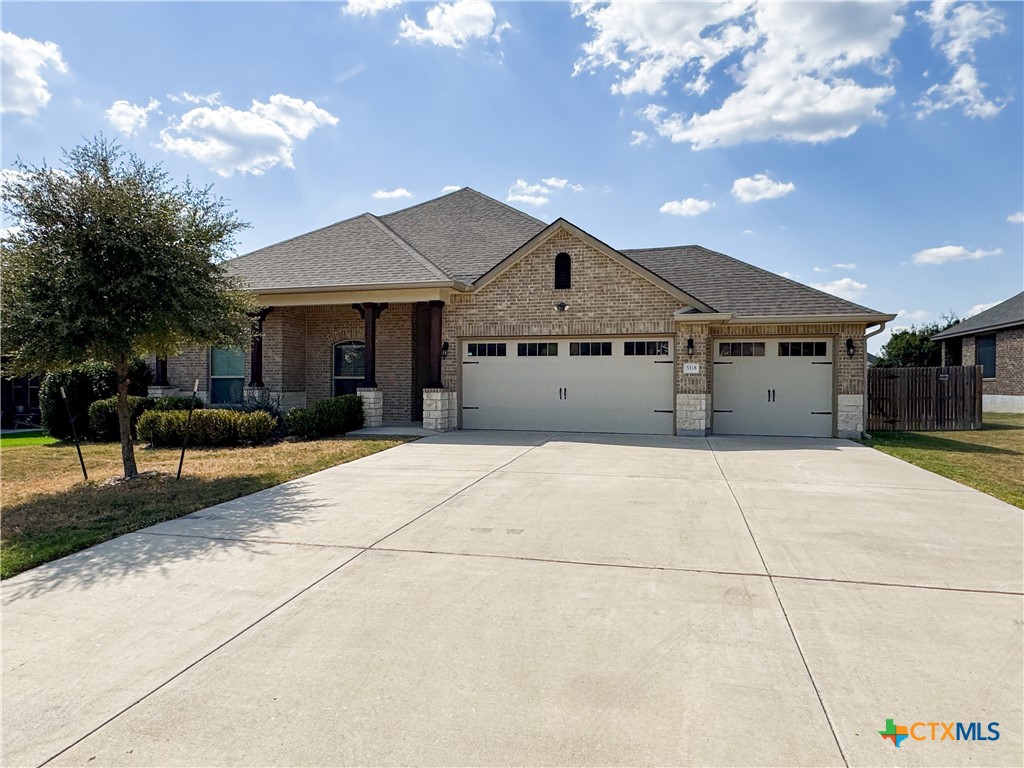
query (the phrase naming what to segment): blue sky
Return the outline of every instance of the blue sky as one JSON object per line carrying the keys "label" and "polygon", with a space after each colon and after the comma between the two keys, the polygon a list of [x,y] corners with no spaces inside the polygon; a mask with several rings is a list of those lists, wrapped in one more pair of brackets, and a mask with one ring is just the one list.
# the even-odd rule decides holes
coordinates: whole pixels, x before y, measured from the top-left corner
{"label": "blue sky", "polygon": [[211,184],[254,226],[242,236],[242,253],[367,210],[380,214],[437,196],[446,187],[468,185],[549,221],[561,215],[612,245],[623,248],[698,243],[887,312],[901,312],[897,327],[999,302],[1024,288],[1024,92],[1024,5],[1017,3],[490,3],[473,0],[433,3],[362,0],[349,3],[3,3],[2,162],[59,160],[60,149],[102,132],[181,179]]}

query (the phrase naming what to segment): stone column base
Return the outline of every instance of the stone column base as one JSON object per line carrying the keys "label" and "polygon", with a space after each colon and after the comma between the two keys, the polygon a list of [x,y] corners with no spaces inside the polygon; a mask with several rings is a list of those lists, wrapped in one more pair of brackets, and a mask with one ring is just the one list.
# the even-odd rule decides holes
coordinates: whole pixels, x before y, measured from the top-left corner
{"label": "stone column base", "polygon": [[378,427],[382,425],[383,421],[383,391],[379,388],[357,388],[356,393],[362,400],[362,404],[365,427]]}
{"label": "stone column base", "polygon": [[707,405],[708,399],[706,394],[676,394],[676,436],[695,437],[704,437],[707,433]]}
{"label": "stone column base", "polygon": [[838,437],[842,438],[859,439],[865,430],[863,404],[863,394],[849,395],[838,395],[837,432]]}
{"label": "stone column base", "polygon": [[154,398],[160,398],[176,396],[180,393],[177,387],[167,386],[154,386],[152,385],[148,387],[148,396]]}
{"label": "stone column base", "polygon": [[453,414],[456,413],[453,403],[457,402],[457,397],[455,392],[441,388],[424,388],[423,393],[423,429],[442,432],[457,428],[457,421],[453,421]]}

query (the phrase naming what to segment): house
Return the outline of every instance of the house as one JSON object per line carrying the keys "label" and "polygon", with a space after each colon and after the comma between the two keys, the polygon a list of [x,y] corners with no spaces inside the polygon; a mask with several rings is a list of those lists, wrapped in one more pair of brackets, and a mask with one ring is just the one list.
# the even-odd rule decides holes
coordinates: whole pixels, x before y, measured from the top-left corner
{"label": "house", "polygon": [[931,340],[941,342],[942,365],[980,365],[983,369],[983,411],[1024,413],[1024,291],[1009,299],[969,318],[933,336]]}
{"label": "house", "polygon": [[422,421],[427,429],[507,429],[691,435],[732,434],[859,436],[863,430],[865,379],[865,331],[894,317],[819,291],[700,246],[617,250],[562,218],[548,224],[470,188],[379,217],[368,212],[229,261],[230,272],[243,278],[265,308],[254,321],[260,336],[249,351],[194,349],[157,364],[157,395],[188,391],[198,378],[204,397],[216,404],[239,399],[245,390],[270,391],[287,407],[304,406],[333,395],[356,392],[363,396],[368,423]]}

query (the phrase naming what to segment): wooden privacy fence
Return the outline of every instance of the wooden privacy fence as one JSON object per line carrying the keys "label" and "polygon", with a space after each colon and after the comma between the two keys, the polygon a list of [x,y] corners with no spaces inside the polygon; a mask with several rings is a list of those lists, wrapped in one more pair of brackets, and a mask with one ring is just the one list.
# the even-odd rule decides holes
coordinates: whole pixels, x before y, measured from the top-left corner
{"label": "wooden privacy fence", "polygon": [[944,367],[872,368],[868,370],[868,431],[953,430],[982,429],[982,366]]}

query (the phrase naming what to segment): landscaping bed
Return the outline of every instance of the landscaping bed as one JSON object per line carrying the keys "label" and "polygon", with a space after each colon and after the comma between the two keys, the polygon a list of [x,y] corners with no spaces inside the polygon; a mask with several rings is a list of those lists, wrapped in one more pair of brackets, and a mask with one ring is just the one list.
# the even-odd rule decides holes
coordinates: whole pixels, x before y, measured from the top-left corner
{"label": "landscaping bed", "polygon": [[984,428],[980,430],[939,432],[872,432],[872,439],[861,441],[866,445],[953,480],[977,489],[1018,507],[1024,507],[1024,414],[985,413],[983,417]]}
{"label": "landscaping bed", "polygon": [[[2,524],[0,528],[0,578],[6,578],[27,569],[112,538],[174,518],[407,442],[405,438],[375,440],[334,438],[301,442],[287,442],[244,448],[194,449],[187,452],[182,480],[173,479],[180,453],[178,449],[136,449],[139,471],[148,475],[129,482],[109,483],[123,472],[119,443],[88,443],[82,448],[90,480],[84,483],[73,443],[31,444],[32,438],[4,438],[0,443],[0,482],[2,486]],[[51,438],[33,438],[43,443]]]}

